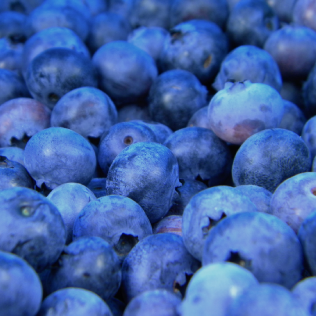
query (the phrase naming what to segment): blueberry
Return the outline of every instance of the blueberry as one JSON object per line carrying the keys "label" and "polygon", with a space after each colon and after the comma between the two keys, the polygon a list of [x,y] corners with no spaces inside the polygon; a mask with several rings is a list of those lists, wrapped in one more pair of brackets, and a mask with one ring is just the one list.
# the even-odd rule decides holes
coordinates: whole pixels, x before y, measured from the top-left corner
{"label": "blueberry", "polygon": [[24,150],[18,147],[13,146],[11,147],[1,147],[0,150],[0,155],[3,156],[7,157],[10,160],[15,161],[19,163],[24,166]]}
{"label": "blueberry", "polygon": [[98,198],[107,195],[106,188],[106,178],[92,178],[88,185],[87,186],[93,193],[97,199]]}
{"label": "blueberry", "polygon": [[170,215],[165,217],[158,222],[153,225],[153,232],[154,234],[163,233],[173,233],[182,236],[182,216],[180,215]]}
{"label": "blueberry", "polygon": [[204,106],[195,112],[190,119],[187,125],[187,127],[195,127],[193,126],[199,127],[211,129],[209,125],[209,122],[207,117],[208,107],[209,106]]}

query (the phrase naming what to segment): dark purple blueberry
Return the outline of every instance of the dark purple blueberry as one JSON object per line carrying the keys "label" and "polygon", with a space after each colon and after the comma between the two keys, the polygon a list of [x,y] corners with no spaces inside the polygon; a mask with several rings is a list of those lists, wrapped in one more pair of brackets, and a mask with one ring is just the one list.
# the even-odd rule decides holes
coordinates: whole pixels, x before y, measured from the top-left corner
{"label": "dark purple blueberry", "polygon": [[76,182],[86,185],[91,181],[96,167],[96,155],[90,143],[82,136],[71,130],[59,127],[52,127],[43,130],[32,137],[28,142],[25,148],[24,155],[25,167],[35,181],[39,189],[43,185],[50,189],[54,189],[59,185],[69,182]]}
{"label": "dark purple blueberry", "polygon": [[303,129],[301,135],[302,138],[305,142],[309,149],[310,150],[312,159],[316,156],[316,116],[313,116],[307,121],[303,127]]}
{"label": "dark purple blueberry", "polygon": [[45,2],[32,11],[28,17],[25,25],[28,37],[29,37],[38,32],[52,27],[65,27],[70,29],[73,31],[84,41],[87,39],[89,28],[89,22],[86,15],[85,15],[78,9],[70,5],[61,5],[49,3],[45,4]]}
{"label": "dark purple blueberry", "polygon": [[252,315],[263,316],[272,316],[276,315],[281,316],[308,316],[312,315],[308,311],[304,309],[302,305],[289,290],[284,287],[277,284],[269,283],[263,283],[250,287],[244,291],[243,295],[240,296],[234,301],[226,316],[248,316]]}
{"label": "dark purple blueberry", "polygon": [[297,105],[301,109],[304,111],[304,106],[305,108],[302,90],[302,82],[296,83],[298,82],[284,81],[281,89],[280,94],[283,99],[291,102]]}
{"label": "dark purple blueberry", "polygon": [[224,218],[238,212],[258,212],[257,208],[253,202],[248,197],[232,187],[226,186],[218,186],[206,189],[199,192],[193,196],[185,208],[183,214],[182,234],[185,246],[192,255],[199,260],[202,261],[203,247],[205,241],[214,227]]}
{"label": "dark purple blueberry", "polygon": [[210,127],[218,137],[227,142],[238,145],[242,144],[245,140],[254,134],[265,129],[269,129],[278,127],[282,119],[284,111],[283,101],[279,93],[269,85],[260,83],[252,83],[248,80],[244,82],[227,82],[224,89],[218,91],[210,101],[208,111],[208,116]]}
{"label": "dark purple blueberry", "polygon": [[0,289],[1,293],[0,304],[0,310],[2,315],[13,316],[32,316],[36,315],[40,307],[42,299],[42,287],[41,282],[37,274],[29,264],[21,258],[15,255],[0,250]]}
{"label": "dark purple blueberry", "polygon": [[56,291],[48,296],[43,300],[42,304],[37,316],[74,316],[72,315],[81,316],[91,315],[96,316],[112,316],[110,309],[106,303],[97,295],[91,291],[80,288],[74,288],[70,287]]}
{"label": "dark purple blueberry", "polygon": [[316,209],[316,172],[306,172],[304,173],[298,174],[286,180],[280,184],[272,195],[271,204],[272,214],[285,222],[297,232],[305,218]]}
{"label": "dark purple blueberry", "polygon": [[292,19],[295,24],[305,26],[316,31],[316,25],[315,21],[313,17],[315,16],[316,12],[316,2],[313,0],[296,0],[295,4],[292,11]]}
{"label": "dark purple blueberry", "polygon": [[29,90],[34,99],[38,100],[52,109],[62,96],[63,96],[70,91],[80,87],[97,87],[97,79],[95,70],[90,59],[73,50],[65,48],[50,48],[35,57],[29,64],[26,74],[26,83]]}
{"label": "dark purple blueberry", "polygon": [[0,190],[0,211],[1,215],[0,230],[0,250],[14,253],[18,255],[28,262],[36,271],[40,272],[55,262],[61,253],[64,247],[66,239],[66,230],[61,216],[57,208],[48,199],[37,192],[28,188],[16,187],[14,188]]}
{"label": "dark purple blueberry", "polygon": [[89,34],[87,41],[88,46],[93,53],[99,49],[103,45],[112,41],[121,40],[127,40],[129,33],[133,30],[128,20],[124,17],[118,14],[111,12],[103,12],[91,18],[91,24]]}
{"label": "dark purple blueberry", "polygon": [[151,223],[156,222],[165,216],[173,203],[175,188],[181,186],[179,179],[179,168],[176,158],[168,148],[160,144],[151,142],[141,142],[131,145],[124,149],[114,160],[110,167],[107,178],[106,186],[107,194],[112,196],[112,194],[121,195],[131,198],[143,208]]}
{"label": "dark purple blueberry", "polygon": [[210,264],[199,269],[193,276],[187,288],[185,297],[180,306],[180,311],[182,316],[191,316],[193,315],[206,316],[210,315],[210,310],[213,315],[220,316],[227,315],[228,310],[234,300],[243,295],[243,292],[248,288],[250,288],[258,283],[255,277],[247,270],[235,264],[224,262],[226,263],[220,263]]}
{"label": "dark purple blueberry", "polygon": [[68,128],[76,132],[91,141],[95,140],[99,140],[102,135],[109,130],[111,126],[117,122],[117,111],[115,106],[111,99],[102,91],[96,88],[90,87],[81,87],[70,91],[63,96],[61,98],[55,105],[52,111],[51,120],[51,126],[58,127],[56,126]]}
{"label": "dark purple blueberry", "polygon": [[272,195],[272,193],[266,189],[262,187],[255,185],[240,185],[235,188],[244,195],[248,197],[255,205],[257,208],[259,212],[268,213],[272,213],[271,207],[270,206]]}
{"label": "dark purple blueberry", "polygon": [[199,127],[211,129],[209,125],[209,123],[207,115],[208,110],[208,106],[204,106],[195,112],[190,119],[187,125],[187,127]]}
{"label": "dark purple blueberry", "polygon": [[166,125],[173,130],[184,128],[193,114],[201,108],[207,105],[207,90],[192,73],[186,70],[179,69],[175,69],[164,72],[156,79],[151,87],[149,95],[149,112],[152,120]]}
{"label": "dark purple blueberry", "polygon": [[249,184],[257,185],[265,188],[273,193],[278,186],[285,180],[297,174],[310,171],[311,167],[312,159],[310,151],[304,141],[296,134],[288,130],[278,128],[276,129],[268,129],[260,132],[248,138],[241,146],[238,150],[233,161],[232,172],[233,181],[236,186],[240,185]]}
{"label": "dark purple blueberry", "polygon": [[179,316],[178,309],[181,303],[181,299],[175,294],[167,290],[163,289],[157,289],[155,290],[149,290],[142,293],[132,299],[126,307],[124,312],[124,316],[142,316],[146,315],[157,316]]}
{"label": "dark purple blueberry", "polygon": [[64,248],[63,252],[59,258],[58,262],[52,267],[47,280],[47,290],[49,294],[63,288],[72,287],[81,288],[92,291],[105,300],[114,296],[120,287],[121,281],[121,265],[118,257],[110,244],[98,237],[84,237],[74,241]]}
{"label": "dark purple blueberry", "polygon": [[269,214],[258,212],[241,212],[229,216],[217,224],[210,232],[204,243],[202,262],[203,266],[218,262],[230,262],[238,264],[252,272],[259,282],[270,282],[279,284],[289,288],[295,285],[302,277],[303,265],[303,250],[298,238],[293,230],[279,218]]}
{"label": "dark purple blueberry", "polygon": [[159,57],[164,46],[165,41],[169,34],[167,30],[161,27],[154,26],[150,27],[141,26],[130,33],[127,40],[134,45],[144,50],[150,55],[157,61]]}
{"label": "dark purple blueberry", "polygon": [[45,29],[36,33],[32,36],[26,41],[23,49],[22,60],[22,71],[24,78],[26,75],[27,69],[30,62],[38,55],[44,51],[51,48],[57,47],[61,47],[71,49],[79,53],[83,56],[90,58],[90,53],[82,40],[75,32],[68,28],[64,27],[50,27],[52,28]]}
{"label": "dark purple blueberry", "polygon": [[254,83],[262,83],[267,84],[279,91],[281,90],[282,84],[282,79],[280,71],[276,62],[268,52],[262,49],[252,45],[243,45],[236,48],[229,53],[222,62],[220,70],[215,79],[213,86],[217,91],[223,89],[227,80],[241,81],[249,80]]}
{"label": "dark purple blueberry", "polygon": [[142,208],[135,202],[127,197],[116,195],[109,195],[100,198],[87,204],[78,215],[73,226],[73,240],[86,236],[96,236],[101,238],[108,242],[113,248],[119,257],[123,259],[138,242],[147,236],[152,234],[152,228],[148,218]]}
{"label": "dark purple blueberry", "polygon": [[26,41],[27,37],[25,31],[25,23],[27,16],[24,14],[18,12],[10,11],[6,11],[4,12],[0,12],[0,38],[6,37],[7,38],[13,43],[23,43]]}
{"label": "dark purple blueberry", "polygon": [[131,104],[133,105],[126,105],[122,107],[118,110],[118,122],[126,122],[136,120],[150,121],[151,119],[150,118],[149,111],[147,106],[143,107],[137,105]]}
{"label": "dark purple blueberry", "polygon": [[77,216],[86,205],[91,201],[96,200],[96,198],[92,191],[83,185],[78,183],[64,183],[51,191],[47,197],[58,209],[63,219],[67,233],[66,245],[72,241],[73,227],[75,220]]}
{"label": "dark purple blueberry", "polygon": [[97,199],[104,196],[107,195],[106,188],[106,178],[92,178],[88,185],[87,186],[93,193]]}
{"label": "dark purple blueberry", "polygon": [[226,0],[198,0],[194,1],[186,0],[173,0],[171,6],[170,14],[171,26],[174,26],[182,22],[188,21],[194,19],[207,20],[215,23],[223,28],[225,24],[228,17],[228,6]]}
{"label": "dark purple blueberry", "polygon": [[285,100],[283,100],[284,104],[284,113],[280,124],[279,127],[280,128],[286,129],[296,133],[296,134],[301,135],[303,128],[307,121],[305,116],[301,109],[295,104],[289,101]]}
{"label": "dark purple blueberry", "polygon": [[153,82],[156,78],[158,74],[157,67],[153,58],[147,53],[141,49],[126,41],[114,41],[101,46],[95,53],[92,60],[94,65],[98,72],[100,79],[99,83],[102,90],[109,95],[116,105],[130,104],[138,101],[146,97]]}
{"label": "dark purple blueberry", "polygon": [[50,120],[51,112],[45,105],[40,102],[30,98],[18,98],[7,101],[0,106],[0,147],[15,146],[22,148],[24,148],[31,137],[37,133],[50,126]]}
{"label": "dark purple blueberry", "polygon": [[124,260],[122,268],[122,290],[127,303],[136,296],[148,290],[165,289],[173,292],[177,294],[181,297],[181,289],[184,289],[188,282],[189,277],[199,268],[199,262],[191,256],[186,249],[180,236],[172,233],[162,233],[148,236],[138,243],[131,251]]}
{"label": "dark purple blueberry", "polygon": [[18,74],[11,70],[5,69],[0,69],[0,88],[1,92],[0,99],[0,105],[4,104],[3,103],[12,99],[20,98],[25,97],[30,97],[30,95],[24,81]]}
{"label": "dark purple blueberry", "polygon": [[179,179],[198,180],[205,182],[209,186],[213,186],[223,184],[231,172],[232,158],[227,144],[218,138],[212,130],[198,127],[186,127],[175,132],[170,136],[167,139],[164,143],[165,146],[170,149],[178,161],[179,167]]}
{"label": "dark purple blueberry", "polygon": [[18,147],[1,147],[0,150],[0,155],[3,156],[7,157],[10,160],[15,161],[19,163],[24,166],[24,150]]}
{"label": "dark purple blueberry", "polygon": [[164,48],[160,56],[158,64],[163,71],[174,69],[181,69],[189,71],[197,77],[202,83],[206,84],[213,80],[219,69],[222,61],[227,53],[228,47],[227,37],[215,23],[203,20],[193,20],[181,23],[177,25],[170,30],[170,36],[166,39]]}
{"label": "dark purple blueberry", "polygon": [[154,234],[165,233],[173,233],[182,236],[182,216],[180,215],[170,215],[165,217],[158,222],[153,225],[153,232]]}
{"label": "dark purple blueberry", "polygon": [[33,188],[33,180],[28,173],[24,166],[17,162],[11,160],[6,157],[1,155],[0,158],[0,180],[1,178],[0,186],[0,190],[15,187],[22,187]]}
{"label": "dark purple blueberry", "polygon": [[284,80],[292,80],[297,81],[306,79],[308,75],[315,63],[316,59],[316,32],[309,28],[296,25],[286,25],[280,29],[273,32],[266,41],[263,48],[272,56],[277,63]]}
{"label": "dark purple blueberry", "polygon": [[107,175],[109,169],[113,161],[120,152],[127,147],[133,144],[140,142],[156,142],[156,138],[155,135],[150,128],[145,125],[134,122],[122,122],[114,125],[110,128],[108,132],[102,138],[99,145],[98,161],[101,168],[104,174]]}

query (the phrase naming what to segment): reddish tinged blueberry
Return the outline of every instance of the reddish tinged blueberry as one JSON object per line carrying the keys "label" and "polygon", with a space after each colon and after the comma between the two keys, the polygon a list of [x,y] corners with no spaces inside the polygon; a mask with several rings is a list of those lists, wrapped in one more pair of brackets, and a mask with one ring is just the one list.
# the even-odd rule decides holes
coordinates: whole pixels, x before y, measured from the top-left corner
{"label": "reddish tinged blueberry", "polygon": [[282,119],[284,111],[283,101],[279,93],[273,88],[268,85],[260,83],[252,83],[248,80],[244,82],[227,82],[224,89],[216,93],[209,103],[208,114],[209,123],[211,128],[218,137],[227,142],[234,144],[240,145],[248,138],[254,134],[263,130],[278,127]]}
{"label": "reddish tinged blueberry", "polygon": [[50,125],[50,120],[51,112],[45,105],[40,102],[30,98],[16,98],[18,99],[13,99],[6,102],[0,106],[0,147],[15,146],[22,148],[24,148],[31,137],[42,130],[48,128]]}
{"label": "reddish tinged blueberry", "polygon": [[165,217],[161,220],[153,225],[153,232],[154,234],[161,233],[173,233],[182,236],[182,216],[180,215],[170,215]]}

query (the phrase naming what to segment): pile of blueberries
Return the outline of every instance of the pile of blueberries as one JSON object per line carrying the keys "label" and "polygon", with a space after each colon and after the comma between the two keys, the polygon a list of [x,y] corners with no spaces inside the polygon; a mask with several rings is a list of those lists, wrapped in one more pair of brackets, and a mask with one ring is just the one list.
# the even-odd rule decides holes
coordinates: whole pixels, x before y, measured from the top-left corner
{"label": "pile of blueberries", "polygon": [[285,316],[316,316],[316,0],[0,0],[0,316]]}

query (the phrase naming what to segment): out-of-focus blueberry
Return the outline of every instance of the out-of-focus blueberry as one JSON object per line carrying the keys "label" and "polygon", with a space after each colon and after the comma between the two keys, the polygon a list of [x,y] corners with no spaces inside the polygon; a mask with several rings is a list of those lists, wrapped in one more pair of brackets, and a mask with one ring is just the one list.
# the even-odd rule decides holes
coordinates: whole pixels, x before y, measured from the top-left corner
{"label": "out-of-focus blueberry", "polygon": [[124,312],[124,316],[142,316],[146,315],[157,316],[179,316],[178,307],[180,306],[181,300],[176,294],[167,290],[163,289],[157,289],[155,290],[150,290],[143,292],[132,299],[126,307]]}
{"label": "out-of-focus blueberry", "polygon": [[72,90],[67,93],[57,102],[52,111],[51,120],[51,126],[58,126],[68,128],[76,132],[90,140],[99,139],[103,133],[108,131],[112,125],[114,125],[117,121],[117,111],[115,106],[111,99],[102,91],[96,88],[90,87],[81,87],[76,89]]}
{"label": "out-of-focus blueberry", "polygon": [[120,152],[127,147],[133,144],[140,142],[155,142],[156,138],[152,130],[143,124],[140,124],[136,122],[122,122],[114,125],[109,129],[108,133],[103,136],[100,142],[99,146],[98,161],[101,168],[104,174],[107,175],[109,169],[113,161]]}
{"label": "out-of-focus blueberry", "polygon": [[6,69],[14,71],[18,74],[20,74],[24,44],[18,43],[12,43],[9,39],[5,38],[0,38],[0,69]]}
{"label": "out-of-focus blueberry", "polygon": [[0,250],[11,252],[16,254],[24,259],[38,272],[42,271],[56,261],[63,249],[66,239],[66,230],[61,216],[57,208],[48,199],[37,192],[28,188],[17,187],[13,188],[0,190],[0,211],[1,215],[0,228]]}
{"label": "out-of-focus blueberry", "polygon": [[94,55],[92,60],[94,65],[98,72],[100,78],[99,83],[103,91],[107,93],[116,105],[130,104],[133,102],[138,102],[146,97],[153,82],[156,78],[158,74],[157,66],[153,58],[147,53],[141,49],[126,41],[112,41],[112,42],[105,44],[98,49]]}
{"label": "out-of-focus blueberry", "polygon": [[154,234],[163,233],[173,233],[182,236],[182,216],[180,215],[170,215],[165,217],[158,222],[153,225],[153,232]]}
{"label": "out-of-focus blueberry", "polygon": [[45,0],[2,0],[0,3],[0,11],[13,11],[25,14],[28,14]]}
{"label": "out-of-focus blueberry", "polygon": [[135,202],[127,197],[116,195],[109,195],[100,198],[87,204],[78,215],[74,223],[73,230],[73,239],[76,240],[81,237],[86,236],[96,236],[100,237],[109,243],[114,249],[120,258],[124,258],[135,245],[139,241],[147,236],[152,234],[152,228],[148,218],[142,208]]}
{"label": "out-of-focus blueberry", "polygon": [[289,178],[280,184],[272,195],[271,204],[272,214],[281,219],[285,222],[297,232],[304,219],[312,212],[316,209],[316,172],[304,172],[306,173],[301,173]]}
{"label": "out-of-focus blueberry", "polygon": [[140,106],[135,104],[130,104],[132,105],[126,105],[122,107],[118,110],[118,122],[126,122],[136,120],[150,121],[151,119],[150,118],[149,111],[147,106],[143,107]]}
{"label": "out-of-focus blueberry", "polygon": [[71,288],[71,287],[56,291],[48,296],[43,300],[42,304],[37,316],[85,316],[89,315],[98,316],[113,316],[109,308],[105,302],[96,294],[88,290],[80,288]]}
{"label": "out-of-focus blueberry", "polygon": [[209,125],[209,123],[207,115],[208,110],[208,106],[204,106],[195,112],[190,119],[187,125],[187,127],[199,127],[211,129]]}
{"label": "out-of-focus blueberry", "polygon": [[96,167],[96,155],[90,143],[82,136],[71,130],[59,127],[52,127],[43,130],[32,137],[28,142],[25,148],[24,157],[25,167],[35,181],[39,189],[44,183],[48,189],[53,189],[59,185],[69,182],[76,182],[86,185],[91,181]]}
{"label": "out-of-focus blueberry", "polygon": [[316,71],[316,67],[314,66],[311,71],[310,71],[307,79],[304,83],[301,91],[302,91],[303,98],[304,102],[304,111],[308,117],[310,117],[316,115],[316,95],[315,91],[316,85],[315,86]]}
{"label": "out-of-focus blueberry", "polygon": [[192,73],[186,70],[179,69],[175,69],[164,72],[156,79],[151,87],[148,102],[150,115],[153,120],[166,125],[173,130],[177,130],[186,126],[189,120],[194,113],[201,108],[207,105],[207,90]]}
{"label": "out-of-focus blueberry", "polygon": [[9,39],[12,43],[24,43],[26,40],[25,27],[25,23],[27,16],[24,14],[18,12],[10,11],[6,11],[4,12],[0,12],[0,38],[4,38],[5,37]]}
{"label": "out-of-focus blueberry", "polygon": [[224,218],[238,212],[245,212],[249,211],[254,212],[258,211],[254,203],[247,197],[234,188],[227,186],[219,186],[215,187],[212,187],[195,194],[185,208],[183,214],[182,234],[184,243],[189,252],[196,258],[201,261],[203,252],[203,246],[207,237],[215,226]]}
{"label": "out-of-focus blueberry", "polygon": [[304,107],[305,107],[304,102],[302,90],[302,84],[300,81],[299,83],[291,81],[283,81],[283,84],[281,89],[280,94],[283,99],[291,102],[295,104],[301,109],[303,110],[305,115],[306,115]]}
{"label": "out-of-focus blueberry", "polygon": [[285,129],[278,128],[274,129],[268,129],[255,134],[250,137],[241,145],[236,154],[233,162],[232,173],[233,181],[236,186],[240,185],[249,184],[257,185],[265,188],[273,193],[278,186],[285,180],[297,174],[311,171],[312,160],[310,151],[304,141],[295,133]]}
{"label": "out-of-focus blueberry", "polygon": [[294,7],[297,1],[298,0],[266,0],[269,6],[272,8],[279,18],[280,21],[288,23],[292,22],[294,10]]}
{"label": "out-of-focus blueberry", "polygon": [[129,16],[134,3],[134,0],[108,0],[108,10],[109,12],[113,12],[121,15],[126,18],[130,17]]}
{"label": "out-of-focus blueberry", "polygon": [[181,289],[187,285],[188,279],[199,267],[199,262],[191,256],[186,249],[180,236],[172,233],[162,233],[148,236],[138,243],[131,251],[124,260],[122,268],[122,290],[127,302],[139,294],[148,290],[163,289],[169,290],[181,296]]}
{"label": "out-of-focus blueberry", "polygon": [[59,99],[68,92],[79,87],[97,87],[97,78],[95,70],[90,59],[73,50],[65,48],[58,47],[46,50],[35,57],[29,64],[26,74],[26,84],[32,96],[39,101],[51,108],[53,108]]}
{"label": "out-of-focus blueberry", "polygon": [[202,262],[203,266],[213,263],[226,261],[238,264],[252,272],[259,282],[270,282],[279,284],[291,289],[302,277],[303,265],[303,251],[299,240],[294,231],[280,219],[272,215],[259,212],[243,212],[241,213],[233,214],[224,219],[213,228],[206,239],[204,245]]}
{"label": "out-of-focus blueberry", "polygon": [[227,144],[217,137],[214,132],[208,129],[197,127],[188,127],[178,130],[168,137],[164,144],[168,148],[169,148],[177,159],[179,166],[179,179],[199,180],[211,186],[223,184],[231,171],[232,158]]}
{"label": "out-of-focus blueberry", "polygon": [[96,200],[96,198],[92,191],[83,185],[78,183],[64,183],[51,191],[47,197],[58,209],[64,221],[67,234],[66,244],[69,244],[72,240],[73,230],[73,226],[76,218],[83,208],[87,204],[91,201]]}
{"label": "out-of-focus blueberry", "polygon": [[[313,18],[313,17],[316,13],[316,9],[315,2],[312,0],[297,0],[294,5],[294,6],[292,10],[292,20],[295,24],[305,26],[316,31],[316,24]],[[293,0],[290,1],[293,2]]]}
{"label": "out-of-focus blueberry", "polygon": [[104,196],[107,195],[106,190],[106,178],[92,178],[88,185],[87,186],[93,193],[97,199]]}
{"label": "out-of-focus blueberry", "polygon": [[179,168],[176,158],[168,148],[160,144],[151,142],[140,142],[131,145],[124,149],[114,160],[110,167],[107,178],[106,188],[109,195],[114,194],[126,196],[132,199],[142,207],[152,224],[165,216],[173,203],[175,188],[181,186],[179,179]]}
{"label": "out-of-focus blueberry", "polygon": [[227,82],[224,89],[220,90],[214,95],[209,104],[208,113],[209,124],[211,128],[218,137],[227,142],[234,144],[239,145],[252,135],[265,129],[269,129],[278,127],[282,119],[284,111],[283,101],[279,93],[269,85],[260,83],[252,83],[248,80],[244,82]]}
{"label": "out-of-focus blueberry", "polygon": [[217,263],[215,264],[210,264],[199,269],[193,276],[187,288],[185,297],[180,307],[181,315],[186,316],[198,315],[201,316],[209,316],[211,311],[213,316],[222,316],[227,315],[228,310],[234,300],[243,295],[243,292],[248,288],[250,288],[258,283],[258,282],[252,273],[243,268],[231,263]]}
{"label": "out-of-focus blueberry", "polygon": [[12,146],[16,146],[23,149],[31,137],[37,133],[50,126],[50,120],[51,112],[45,105],[40,102],[30,98],[16,98],[18,99],[13,99],[6,102],[0,106],[0,147]]}
{"label": "out-of-focus blueberry", "polygon": [[48,294],[63,288],[72,287],[77,287],[92,291],[105,300],[114,296],[120,287],[121,281],[121,265],[119,259],[111,245],[101,238],[97,237],[84,237],[74,241],[64,248],[63,252],[60,257],[57,264],[52,268],[47,280],[46,286]]}
{"label": "out-of-focus blueberry", "polygon": [[0,155],[3,156],[7,157],[10,160],[15,161],[19,163],[24,166],[24,150],[18,147],[1,147],[0,150]]}
{"label": "out-of-focus blueberry", "polygon": [[281,74],[277,64],[270,54],[266,51],[253,45],[242,45],[231,51],[225,58],[221,64],[220,70],[215,79],[213,86],[217,91],[223,89],[227,80],[241,81],[249,80],[254,83],[262,83],[267,84],[279,91],[281,90],[282,82]]}
{"label": "out-of-focus blueberry", "polygon": [[107,300],[106,301],[106,302],[110,309],[113,315],[114,316],[123,316],[124,311],[127,305],[120,300],[114,297]]}
{"label": "out-of-focus blueberry", "polygon": [[13,254],[2,251],[0,251],[0,292],[1,290],[0,307],[1,315],[14,316],[32,316],[36,315],[40,307],[42,299],[42,287],[41,282],[37,274],[29,264],[21,258]]}

